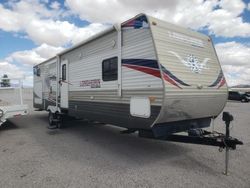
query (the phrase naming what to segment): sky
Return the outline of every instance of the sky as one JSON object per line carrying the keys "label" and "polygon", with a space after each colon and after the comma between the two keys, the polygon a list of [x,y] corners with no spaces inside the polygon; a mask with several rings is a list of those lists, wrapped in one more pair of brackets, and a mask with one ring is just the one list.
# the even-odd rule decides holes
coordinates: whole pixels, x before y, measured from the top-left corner
{"label": "sky", "polygon": [[33,66],[53,56],[59,52],[109,27],[113,24],[122,22],[140,13],[145,13],[158,18],[211,36],[212,38],[228,84],[230,86],[241,84],[250,84],[250,0],[185,0],[152,0],[69,0],[0,0],[0,76],[6,73],[10,77],[17,77],[25,75],[24,85],[29,86],[33,86]]}

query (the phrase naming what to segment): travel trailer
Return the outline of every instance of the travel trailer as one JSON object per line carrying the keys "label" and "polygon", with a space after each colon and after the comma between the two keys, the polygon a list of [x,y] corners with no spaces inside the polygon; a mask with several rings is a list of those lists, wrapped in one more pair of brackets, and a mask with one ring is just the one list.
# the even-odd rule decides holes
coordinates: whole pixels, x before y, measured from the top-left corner
{"label": "travel trailer", "polygon": [[135,17],[119,25],[114,26],[58,54],[54,57],[34,66],[34,108],[49,111],[49,124],[59,124],[61,115],[66,115],[94,120],[133,130],[150,130],[155,137],[159,137],[196,128],[201,128],[210,126],[211,119],[217,117],[222,111],[226,103],[228,95],[226,82],[217,56],[211,38],[203,34],[159,20],[144,14],[140,14]]}
{"label": "travel trailer", "polygon": [[[126,128],[122,133],[131,133],[138,132],[140,137],[170,141],[215,146],[226,148],[225,161],[225,174],[227,174],[229,154],[229,149],[236,149],[236,145],[244,144],[237,139],[230,136],[230,131],[229,127],[233,117],[229,112],[223,112],[223,120],[226,126],[226,134],[201,129],[210,126],[210,122],[222,112],[228,97],[227,85],[217,56],[211,38],[205,35],[159,20],[144,14],[141,14],[119,25],[114,26],[56,55],[52,58],[34,67],[34,108],[49,111],[49,128],[62,127],[62,117],[66,115],[100,122]],[[187,132],[188,136],[181,134],[174,134],[183,131]]]}

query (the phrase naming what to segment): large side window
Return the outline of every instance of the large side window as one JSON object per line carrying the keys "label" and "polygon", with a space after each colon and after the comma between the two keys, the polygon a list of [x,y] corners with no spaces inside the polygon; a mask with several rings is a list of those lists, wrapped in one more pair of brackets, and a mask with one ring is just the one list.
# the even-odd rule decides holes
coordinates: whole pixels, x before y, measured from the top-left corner
{"label": "large side window", "polygon": [[117,80],[118,74],[118,58],[116,57],[112,57],[114,58],[108,58],[110,59],[103,60],[102,65],[102,77],[103,81],[112,81]]}
{"label": "large side window", "polygon": [[66,64],[63,64],[62,67],[62,81],[66,80]]}

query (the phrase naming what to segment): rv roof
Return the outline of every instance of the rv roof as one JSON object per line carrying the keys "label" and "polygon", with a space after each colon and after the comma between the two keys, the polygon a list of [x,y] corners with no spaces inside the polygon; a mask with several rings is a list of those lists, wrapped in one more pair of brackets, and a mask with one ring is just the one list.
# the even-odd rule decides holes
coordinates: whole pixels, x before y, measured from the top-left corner
{"label": "rv roof", "polygon": [[[101,36],[106,34],[117,29],[116,26],[117,25],[114,25],[96,34],[89,38],[88,38],[85,40],[75,45],[68,49],[66,49],[56,55],[61,55],[73,50],[73,49],[78,48],[78,47],[83,45],[87,43],[100,37]],[[140,16],[145,15],[147,15],[142,13],[135,16],[135,17],[128,19],[130,20],[126,20],[126,21],[121,23],[121,25],[122,25],[131,20]]]}
{"label": "rv roof", "polygon": [[[81,46],[104,35],[108,33],[117,29],[115,24],[112,26],[104,30],[81,42],[75,45],[70,48],[64,50],[57,54],[56,55],[56,56],[52,57],[51,58],[36,65],[35,66],[42,64],[49,61],[53,59],[57,56],[60,56]],[[188,30],[188,32],[195,33],[201,36],[202,37],[207,37],[207,36],[201,33],[197,32],[194,31],[177,25],[173,24],[172,24],[168,22],[168,24],[173,26],[177,28],[183,28]],[[147,16],[148,17],[152,17],[142,13],[139,14],[134,17],[126,21],[121,23],[121,25],[122,25],[130,21],[131,20],[143,15]]]}
{"label": "rv roof", "polygon": [[46,63],[54,59],[56,59],[56,56],[54,56],[42,62],[35,65],[33,66],[35,67],[44,63]]}
{"label": "rv roof", "polygon": [[52,57],[34,66],[34,67],[41,64],[45,63],[55,58],[57,57],[55,56],[59,56],[64,54],[75,49],[75,48],[79,48],[78,47],[83,45],[93,40],[98,38],[99,37],[108,33],[116,29],[115,28],[113,25],[112,27],[110,27],[106,29],[101,32],[100,32],[85,40],[75,45],[70,48],[64,50]]}
{"label": "rv roof", "polygon": [[82,45],[87,43],[95,39],[100,37],[101,36],[106,34],[116,29],[114,28],[116,27],[112,26],[100,32],[85,40],[75,45],[70,48],[66,49],[56,55],[61,55],[73,50],[74,49],[80,47],[78,46],[82,46]]}

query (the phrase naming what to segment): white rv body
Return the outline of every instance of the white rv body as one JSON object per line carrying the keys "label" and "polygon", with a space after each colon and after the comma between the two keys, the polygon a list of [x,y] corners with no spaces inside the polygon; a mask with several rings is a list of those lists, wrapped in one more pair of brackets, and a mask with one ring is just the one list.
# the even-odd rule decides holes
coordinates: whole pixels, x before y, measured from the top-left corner
{"label": "white rv body", "polygon": [[35,108],[43,109],[46,110],[49,105],[55,106],[56,104],[56,96],[57,86],[56,82],[57,72],[57,60],[56,58],[52,58],[46,61],[46,62],[39,65],[39,69],[34,68],[34,77],[33,98],[33,103]]}
{"label": "white rv body", "polygon": [[[91,119],[131,129],[151,129],[157,135],[183,131],[192,128],[209,126],[211,118],[216,117],[223,109],[227,99],[227,87],[217,56],[210,38],[202,34],[164,22],[146,15],[141,14],[117,26],[109,29],[73,47],[62,52],[55,57],[34,67],[35,72],[34,79],[34,107],[47,110],[50,105],[55,106],[69,115]],[[36,75],[38,69],[40,76]]]}

